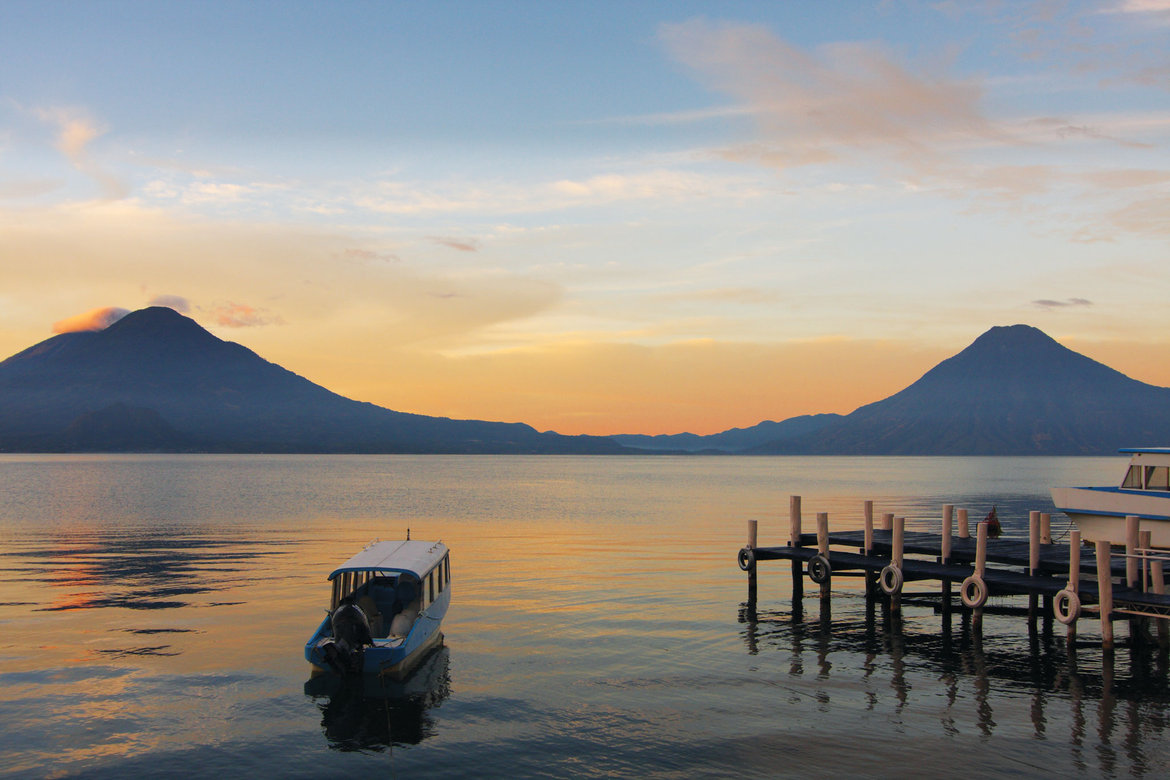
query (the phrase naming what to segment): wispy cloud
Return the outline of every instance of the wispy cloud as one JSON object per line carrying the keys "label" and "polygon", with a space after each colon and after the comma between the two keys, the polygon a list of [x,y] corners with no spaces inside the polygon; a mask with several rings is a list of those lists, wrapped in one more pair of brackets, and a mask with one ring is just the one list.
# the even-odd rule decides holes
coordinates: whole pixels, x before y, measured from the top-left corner
{"label": "wispy cloud", "polygon": [[271,314],[263,310],[249,305],[230,302],[214,308],[210,313],[216,324],[226,327],[238,328],[262,326],[273,324],[282,324],[282,320],[279,316]]}
{"label": "wispy cloud", "polygon": [[480,247],[480,242],[475,239],[460,239],[449,237],[431,236],[430,240],[439,245],[444,246],[464,252],[477,252]]}
{"label": "wispy cloud", "polygon": [[65,333],[95,331],[103,330],[127,315],[129,310],[118,307],[107,306],[98,308],[55,322],[52,326],[52,332],[60,334]]}
{"label": "wispy cloud", "polygon": [[1115,5],[1105,8],[1104,12],[1132,14],[1166,15],[1166,21],[1170,21],[1170,0],[1123,0]]}
{"label": "wispy cloud", "polygon": [[188,314],[191,310],[191,306],[189,302],[186,298],[175,295],[157,295],[149,301],[149,305],[154,306],[162,306],[170,308],[182,314]]}
{"label": "wispy cloud", "polygon": [[1093,305],[1092,301],[1082,298],[1076,297],[1062,300],[1046,299],[1040,299],[1032,301],[1032,305],[1042,308],[1088,307]]}
{"label": "wispy cloud", "polygon": [[662,27],[659,35],[671,54],[714,88],[752,107],[761,131],[760,143],[731,150],[728,155],[759,159],[781,168],[845,160],[860,155],[879,154],[897,159],[904,165],[921,165],[923,159],[941,155],[948,145],[973,140],[1004,141],[1004,131],[986,118],[981,110],[982,88],[976,83],[937,75],[938,68],[917,73],[880,46],[840,42],[807,52],[782,40],[761,25],[715,24],[702,19]]}
{"label": "wispy cloud", "polygon": [[56,107],[34,109],[33,114],[42,121],[55,126],[57,130],[56,146],[76,170],[94,180],[101,188],[105,197],[113,199],[125,198],[128,193],[128,186],[93,160],[89,152],[91,142],[108,132],[105,128],[83,112],[73,109]]}

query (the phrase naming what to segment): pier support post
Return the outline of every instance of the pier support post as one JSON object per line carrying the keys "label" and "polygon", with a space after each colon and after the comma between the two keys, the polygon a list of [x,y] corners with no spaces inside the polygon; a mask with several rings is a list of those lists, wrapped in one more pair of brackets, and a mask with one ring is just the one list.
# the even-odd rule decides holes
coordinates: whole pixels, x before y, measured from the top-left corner
{"label": "pier support post", "polygon": [[[1040,511],[1029,511],[1029,555],[1028,574],[1030,578],[1037,575],[1039,566],[1041,535]],[[1029,595],[1029,609],[1028,614],[1029,628],[1034,630],[1038,606],[1038,595],[1034,592]]]}
{"label": "pier support post", "polygon": [[987,554],[988,524],[984,521],[977,524],[977,534],[976,553],[974,569],[974,575],[982,580],[985,574]]}
{"label": "pier support post", "polygon": [[[893,523],[891,538],[892,542],[891,555],[891,563],[899,572],[903,572],[904,548],[904,537],[905,517],[895,517]],[[901,588],[891,596],[891,608],[895,611],[900,613],[900,602]]]}
{"label": "pier support post", "polygon": [[989,592],[985,579],[987,552],[988,526],[986,522],[982,522],[977,525],[977,537],[974,573],[963,580],[960,589],[960,598],[964,606],[973,610],[973,624],[981,620],[982,608],[987,599]]}
{"label": "pier support post", "polygon": [[1067,642],[1070,649],[1074,646],[1076,635],[1076,626],[1080,611],[1079,582],[1080,578],[1081,544],[1081,532],[1075,528],[1069,531],[1069,573],[1067,585],[1067,590],[1073,594],[1076,600],[1070,600],[1069,609],[1070,618],[1067,623]]}
{"label": "pier support post", "polygon": [[[943,509],[941,547],[940,554],[941,563],[946,564],[950,562],[952,550],[953,505],[944,503]],[[952,587],[952,581],[944,578],[941,583],[941,589],[942,609],[945,619],[949,621]]]}
{"label": "pier support post", "polygon": [[863,553],[870,556],[873,546],[873,500],[866,500],[864,503],[864,548]]}
{"label": "pier support post", "polygon": [[1051,515],[1048,513],[1040,513],[1041,533],[1040,543],[1043,545],[1052,545],[1051,526]]}
{"label": "pier support post", "polygon": [[963,539],[967,539],[970,538],[968,515],[968,510],[964,508],[960,508],[957,515],[958,519],[958,536]]}
{"label": "pier support post", "polygon": [[[827,560],[829,557],[829,536],[828,513],[821,512],[817,514],[817,529],[818,553]],[[820,585],[820,596],[823,602],[831,597],[831,577]]]}
{"label": "pier support post", "polygon": [[[1160,595],[1165,595],[1165,584],[1163,566],[1163,560],[1153,560],[1150,565],[1150,571],[1151,587],[1154,593]],[[1157,620],[1159,645],[1166,647],[1170,638],[1170,621],[1164,618]]]}
{"label": "pier support post", "polygon": [[1097,540],[1095,544],[1098,585],[1102,643],[1103,648],[1112,649],[1114,640],[1112,618],[1113,597],[1110,564],[1110,542],[1106,540]]}
{"label": "pier support post", "polygon": [[884,513],[882,516],[882,522],[881,529],[887,531],[892,531],[894,517],[894,513]]}
{"label": "pier support post", "polygon": [[949,562],[951,556],[952,540],[953,512],[954,507],[950,504],[943,504],[943,512],[941,536],[941,562],[945,564]]}
{"label": "pier support post", "polygon": [[[802,546],[801,539],[801,496],[793,494],[790,498],[790,546],[797,547]],[[792,562],[792,590],[794,610],[799,609],[803,598],[803,579],[801,562],[794,558]]]}
{"label": "pier support post", "polygon": [[1127,515],[1126,520],[1126,537],[1125,541],[1126,557],[1126,583],[1128,588],[1137,588],[1138,580],[1139,561],[1136,556],[1136,550],[1139,546],[1140,532],[1140,518],[1135,515]]}
{"label": "pier support post", "polygon": [[[753,557],[748,570],[748,604],[754,606],[757,600],[757,562]],[[756,549],[758,540],[758,520],[748,520],[748,530],[747,547],[753,551]]]}
{"label": "pier support post", "polygon": [[[873,534],[874,528],[873,519],[873,500],[866,500],[863,505],[864,527],[863,554],[867,556],[872,555],[873,545]],[[875,573],[867,568],[864,573],[865,590],[867,597],[873,596],[877,589],[877,581]]]}
{"label": "pier support post", "polygon": [[1152,544],[1152,531],[1148,530],[1140,530],[1139,535],[1139,548],[1143,551],[1139,559],[1140,565],[1139,580],[1141,584],[1141,590],[1144,592],[1150,590],[1151,580],[1151,562],[1148,557]]}
{"label": "pier support post", "polygon": [[790,498],[790,546],[801,547],[801,496],[793,494]]}

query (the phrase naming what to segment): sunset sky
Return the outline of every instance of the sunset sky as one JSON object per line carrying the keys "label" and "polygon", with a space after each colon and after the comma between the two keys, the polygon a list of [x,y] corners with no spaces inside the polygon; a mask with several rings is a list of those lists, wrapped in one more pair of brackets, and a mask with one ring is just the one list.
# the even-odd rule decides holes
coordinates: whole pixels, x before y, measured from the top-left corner
{"label": "sunset sky", "polygon": [[169,304],[212,331],[345,396],[422,414],[523,422],[564,433],[709,433],[807,413],[846,412],[897,391],[995,325],[1033,324],[1066,345],[1144,382],[1170,386],[1170,0],[1059,2],[70,2],[6,0],[0,4],[0,359],[82,322],[81,315]]}

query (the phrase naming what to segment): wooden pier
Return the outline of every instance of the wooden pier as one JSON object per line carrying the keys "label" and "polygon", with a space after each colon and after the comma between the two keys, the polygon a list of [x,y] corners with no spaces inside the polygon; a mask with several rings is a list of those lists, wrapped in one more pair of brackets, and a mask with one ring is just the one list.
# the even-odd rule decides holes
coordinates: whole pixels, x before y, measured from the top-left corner
{"label": "wooden pier", "polygon": [[872,501],[863,503],[864,526],[861,530],[830,531],[827,513],[816,514],[816,533],[803,533],[800,496],[791,496],[789,538],[785,546],[757,546],[758,521],[749,521],[748,544],[738,552],[739,566],[749,574],[749,601],[755,602],[758,563],[771,560],[791,560],[794,601],[803,598],[804,575],[820,586],[822,599],[831,598],[831,580],[837,576],[864,576],[869,597],[886,596],[897,610],[905,583],[931,581],[940,582],[944,609],[950,609],[953,585],[957,582],[961,606],[980,614],[990,596],[1029,595],[1029,616],[1034,619],[1042,599],[1045,608],[1074,634],[1078,620],[1087,613],[1098,614],[1103,647],[1113,647],[1113,620],[1121,616],[1157,619],[1160,641],[1167,642],[1170,623],[1170,595],[1166,594],[1163,567],[1170,558],[1170,551],[1150,549],[1149,532],[1141,532],[1139,517],[1127,517],[1125,540],[1098,540],[1091,546],[1082,546],[1079,531],[1071,531],[1068,545],[1052,543],[1048,514],[1030,512],[1028,540],[989,539],[987,522],[978,522],[974,538],[970,534],[966,510],[943,505],[939,533],[905,531],[905,518],[886,513],[875,528]]}

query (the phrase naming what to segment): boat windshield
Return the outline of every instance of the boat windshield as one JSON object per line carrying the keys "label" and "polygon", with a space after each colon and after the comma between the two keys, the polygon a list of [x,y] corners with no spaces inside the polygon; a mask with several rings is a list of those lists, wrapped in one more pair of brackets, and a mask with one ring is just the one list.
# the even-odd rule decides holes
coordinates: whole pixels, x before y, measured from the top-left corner
{"label": "boat windshield", "polygon": [[1130,466],[1122,483],[1121,488],[1165,491],[1170,491],[1170,466],[1144,466],[1135,464]]}
{"label": "boat windshield", "polygon": [[1137,465],[1130,465],[1121,486],[1124,488],[1139,489],[1143,488],[1142,481],[1142,467]]}

